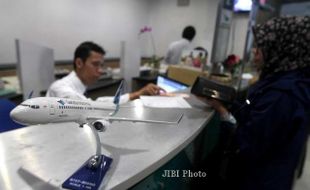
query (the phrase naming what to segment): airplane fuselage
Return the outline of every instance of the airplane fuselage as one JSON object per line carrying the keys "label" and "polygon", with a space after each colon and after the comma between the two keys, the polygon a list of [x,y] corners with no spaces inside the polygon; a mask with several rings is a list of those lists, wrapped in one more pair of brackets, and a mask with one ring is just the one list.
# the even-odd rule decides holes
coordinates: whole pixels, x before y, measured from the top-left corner
{"label": "airplane fuselage", "polygon": [[86,118],[88,115],[95,116],[105,116],[115,109],[113,105],[107,106],[107,104],[105,103],[88,100],[76,100],[63,98],[49,97],[40,97],[29,99],[25,101],[12,110],[11,114],[11,118],[15,121],[21,124],[28,125],[41,124],[63,122],[76,122],[80,124],[87,123]]}

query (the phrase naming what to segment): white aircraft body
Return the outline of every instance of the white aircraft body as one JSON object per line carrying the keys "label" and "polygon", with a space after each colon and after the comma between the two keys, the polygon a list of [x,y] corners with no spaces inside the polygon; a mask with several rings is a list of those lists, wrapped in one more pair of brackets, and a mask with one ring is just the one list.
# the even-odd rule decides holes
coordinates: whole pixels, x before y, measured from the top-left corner
{"label": "white aircraft body", "polygon": [[112,116],[109,112],[113,112],[116,108],[116,106],[107,107],[106,103],[97,101],[85,100],[76,100],[63,98],[51,97],[38,97],[36,98],[28,99],[23,102],[11,111],[10,115],[13,120],[18,123],[26,125],[45,124],[49,123],[68,122],[75,122],[82,126],[85,124],[90,124],[94,126],[98,131],[103,131],[105,127],[109,126],[113,121],[120,121],[143,122],[147,123],[170,124],[177,124],[181,118],[182,114],[177,121],[170,122],[168,121],[146,120],[133,119],[120,117],[116,117]]}

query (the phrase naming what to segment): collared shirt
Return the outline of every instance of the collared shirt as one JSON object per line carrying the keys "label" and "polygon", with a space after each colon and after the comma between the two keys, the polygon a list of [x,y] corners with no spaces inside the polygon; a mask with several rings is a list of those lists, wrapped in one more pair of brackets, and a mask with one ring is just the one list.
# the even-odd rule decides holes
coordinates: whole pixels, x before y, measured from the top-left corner
{"label": "collared shirt", "polygon": [[171,43],[168,49],[167,56],[166,54],[165,62],[168,64],[179,64],[181,60],[182,53],[184,50],[189,48],[189,46],[190,42],[186,39],[182,39]]}
{"label": "collared shirt", "polygon": [[[88,99],[84,94],[87,88],[82,82],[77,75],[75,71],[72,71],[70,74],[63,78],[54,82],[49,88],[46,94],[47,97],[57,97],[73,99],[80,99],[84,100]],[[128,93],[121,96],[120,103],[125,103],[129,101],[129,95]],[[100,97],[96,100],[98,101],[102,101],[113,102],[113,97]]]}

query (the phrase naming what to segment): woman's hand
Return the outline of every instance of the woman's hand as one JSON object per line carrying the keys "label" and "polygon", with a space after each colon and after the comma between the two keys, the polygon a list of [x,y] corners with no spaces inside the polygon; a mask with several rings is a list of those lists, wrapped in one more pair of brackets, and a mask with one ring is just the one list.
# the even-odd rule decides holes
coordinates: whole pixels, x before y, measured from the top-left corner
{"label": "woman's hand", "polygon": [[209,105],[213,107],[221,116],[229,113],[229,112],[223,104],[219,101],[215,99],[211,98],[207,98],[206,101]]}
{"label": "woman's hand", "polygon": [[199,99],[204,102],[205,102],[212,107],[222,116],[227,115],[229,112],[223,104],[219,101],[213,98],[208,98],[197,96],[195,96]]}

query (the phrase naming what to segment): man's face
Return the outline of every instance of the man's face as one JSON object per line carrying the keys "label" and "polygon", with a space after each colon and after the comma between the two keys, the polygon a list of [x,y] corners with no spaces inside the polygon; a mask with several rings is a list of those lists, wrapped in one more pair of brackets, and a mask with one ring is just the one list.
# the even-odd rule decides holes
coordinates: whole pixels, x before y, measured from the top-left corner
{"label": "man's face", "polygon": [[89,56],[84,63],[82,59],[79,59],[81,58],[76,59],[76,70],[77,74],[83,83],[88,86],[96,82],[99,78],[103,72],[103,69],[104,55],[96,52],[95,51],[91,51]]}

